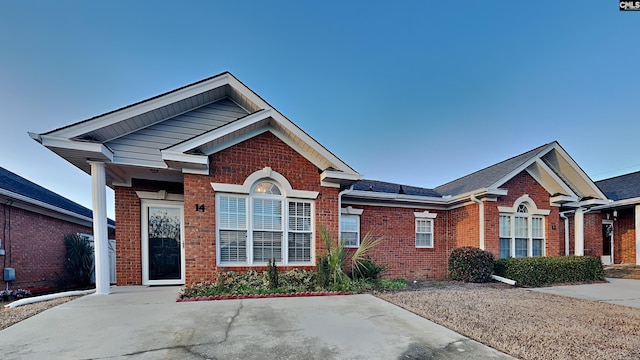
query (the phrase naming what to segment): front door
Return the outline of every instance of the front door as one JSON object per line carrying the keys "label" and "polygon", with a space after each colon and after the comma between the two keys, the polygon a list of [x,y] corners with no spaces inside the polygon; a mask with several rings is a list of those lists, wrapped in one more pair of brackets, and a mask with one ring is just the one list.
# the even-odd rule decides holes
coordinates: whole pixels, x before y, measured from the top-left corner
{"label": "front door", "polygon": [[602,224],[602,263],[605,265],[611,265],[614,263],[613,254],[613,229],[614,229],[613,225],[613,221],[609,220],[604,220]]}
{"label": "front door", "polygon": [[142,249],[142,272],[144,285],[180,285],[185,284],[184,248],[183,204],[181,202],[165,201],[143,200],[142,205],[142,221],[141,225]]}

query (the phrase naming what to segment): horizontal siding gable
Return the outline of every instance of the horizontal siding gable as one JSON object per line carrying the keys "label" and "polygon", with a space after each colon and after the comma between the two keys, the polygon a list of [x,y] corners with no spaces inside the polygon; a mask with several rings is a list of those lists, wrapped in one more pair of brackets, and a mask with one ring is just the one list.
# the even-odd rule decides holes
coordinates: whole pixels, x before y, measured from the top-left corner
{"label": "horizontal siding gable", "polygon": [[[105,144],[114,151],[114,163],[134,164],[138,160],[142,160],[147,164],[153,163],[156,167],[165,167],[160,150],[164,149],[212,130],[225,125],[247,115],[246,111],[229,98],[226,98],[218,101],[128,134]],[[165,116],[169,114],[168,110],[163,109],[160,116]]]}

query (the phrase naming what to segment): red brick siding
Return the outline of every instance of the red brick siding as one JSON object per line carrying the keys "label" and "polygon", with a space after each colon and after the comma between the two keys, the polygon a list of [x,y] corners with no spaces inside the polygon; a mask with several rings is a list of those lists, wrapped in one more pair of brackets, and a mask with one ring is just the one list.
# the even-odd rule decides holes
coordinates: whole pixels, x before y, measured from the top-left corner
{"label": "red brick siding", "polygon": [[[271,133],[266,132],[210,156],[210,176],[184,174],[185,254],[186,282],[214,281],[218,270],[216,266],[215,195],[211,183],[243,184],[247,177],[255,172],[268,167],[284,176],[295,190],[316,191],[320,193],[315,202],[315,226],[325,226],[337,239],[338,219],[337,197],[339,189],[320,186],[320,180],[318,168]],[[149,182],[136,182],[131,188],[116,187],[116,219],[118,223],[117,243],[118,285],[141,284],[141,263],[140,200],[134,191],[139,190],[167,190],[166,185]],[[317,255],[323,251],[324,245],[316,230],[315,249]],[[248,267],[226,267],[219,270],[245,271]],[[205,212],[195,211],[196,204],[204,204]],[[250,267],[253,269],[261,270],[265,267]],[[279,267],[284,271],[286,267]]]}
{"label": "red brick siding", "polygon": [[599,257],[603,255],[603,245],[602,226],[603,214],[599,213],[588,213],[584,215],[584,255]]}
{"label": "red brick siding", "polygon": [[[0,224],[4,225],[0,230],[0,234],[6,254],[0,257],[3,267],[14,267],[16,274],[16,281],[10,283],[10,289],[25,288],[37,291],[55,289],[61,285],[60,281],[64,274],[64,260],[65,256],[64,235],[75,233],[92,234],[92,228],[80,225],[0,203]],[[6,288],[6,283],[2,282],[2,289]]]}
{"label": "red brick siding", "polygon": [[424,210],[418,209],[369,206],[358,206],[354,205],[353,208],[364,209],[361,218],[361,239],[368,232],[383,238],[382,242],[368,254],[378,263],[385,265],[387,269],[382,276],[389,278],[422,279],[442,279],[446,277],[446,266],[448,245],[446,235],[446,214],[433,211],[429,212],[438,214],[434,222],[434,248],[415,248],[415,217],[414,212],[423,212]]}
{"label": "red brick siding", "polygon": [[449,211],[449,235],[452,245],[451,249],[461,247],[468,246],[479,247],[479,208],[477,203],[473,203]]}
{"label": "red brick siding", "polygon": [[614,261],[617,263],[621,263],[636,264],[636,239],[635,218],[634,209],[624,209],[622,210],[618,210],[618,216],[614,223]]}

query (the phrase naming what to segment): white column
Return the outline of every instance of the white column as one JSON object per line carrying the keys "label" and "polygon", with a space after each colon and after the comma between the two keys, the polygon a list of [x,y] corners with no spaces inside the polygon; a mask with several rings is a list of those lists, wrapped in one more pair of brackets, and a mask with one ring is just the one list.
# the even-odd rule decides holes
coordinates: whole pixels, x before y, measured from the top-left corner
{"label": "white column", "polygon": [[106,185],[105,164],[101,162],[89,161],[91,166],[92,188],[93,227],[95,259],[96,294],[106,295],[110,293],[110,276],[108,246],[107,216],[106,209]]}
{"label": "white column", "polygon": [[574,223],[574,240],[575,244],[574,248],[576,256],[584,256],[584,209],[580,208],[575,210]]}
{"label": "white column", "polygon": [[636,265],[640,265],[640,205],[636,205],[634,210],[635,218],[635,232],[636,252]]}

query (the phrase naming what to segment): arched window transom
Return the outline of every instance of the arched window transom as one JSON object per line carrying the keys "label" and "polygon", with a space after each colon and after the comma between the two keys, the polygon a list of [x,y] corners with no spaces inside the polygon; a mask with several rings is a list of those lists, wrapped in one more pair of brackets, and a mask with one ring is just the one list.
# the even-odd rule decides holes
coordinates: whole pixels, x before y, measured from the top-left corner
{"label": "arched window transom", "polygon": [[311,264],[313,259],[313,201],[290,197],[289,193],[297,193],[292,191],[283,192],[280,184],[274,178],[258,179],[251,187],[247,186],[247,190],[252,189],[248,194],[236,194],[220,192],[216,194],[218,249],[217,264],[222,265],[265,265],[271,258],[280,264]]}

